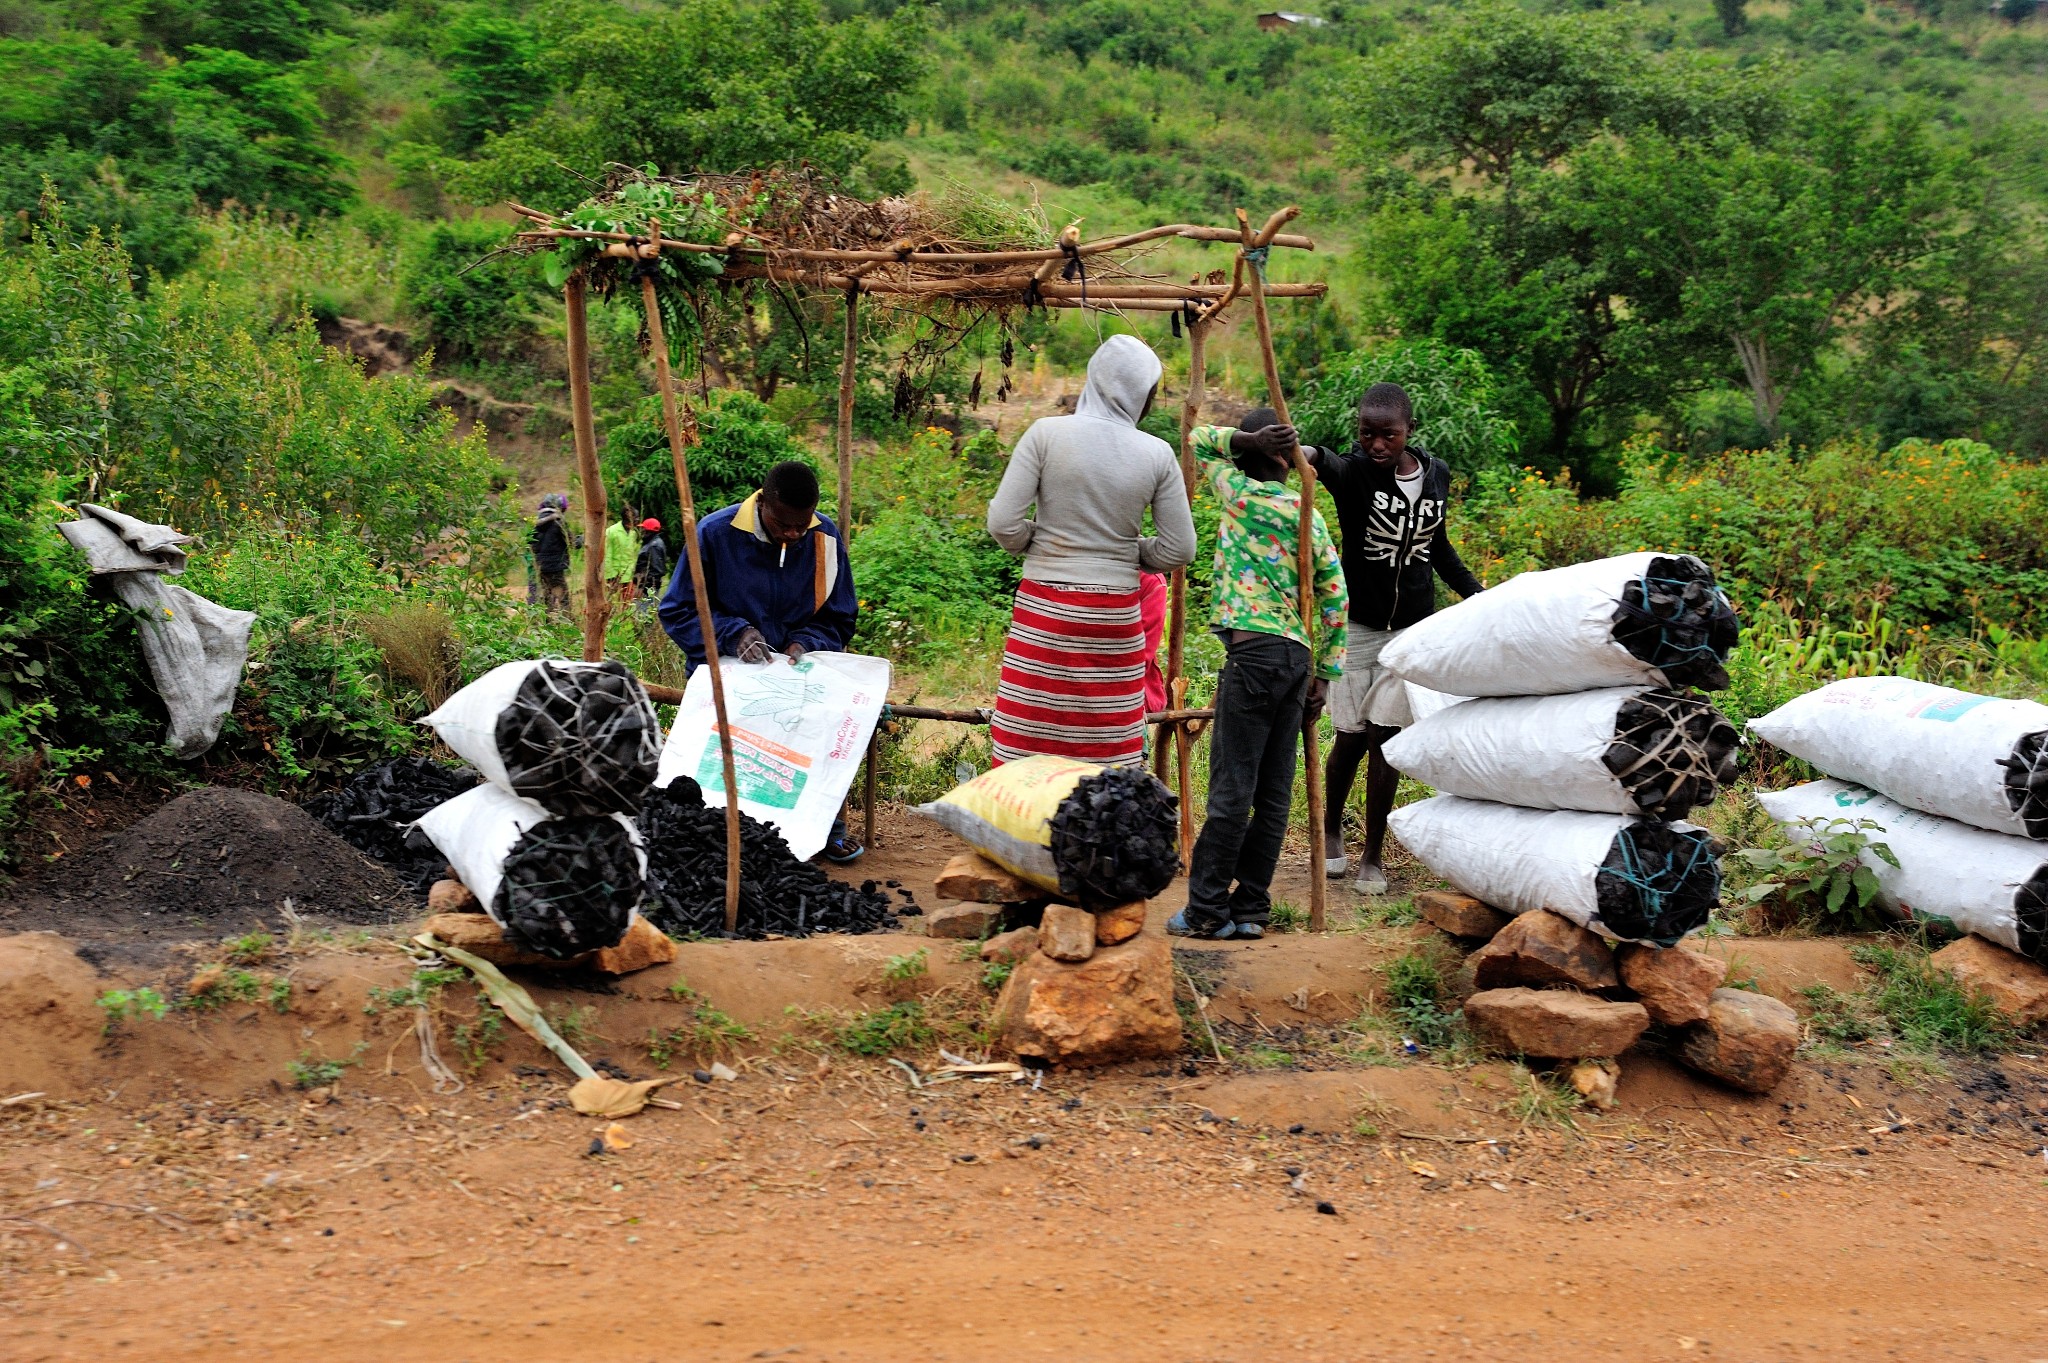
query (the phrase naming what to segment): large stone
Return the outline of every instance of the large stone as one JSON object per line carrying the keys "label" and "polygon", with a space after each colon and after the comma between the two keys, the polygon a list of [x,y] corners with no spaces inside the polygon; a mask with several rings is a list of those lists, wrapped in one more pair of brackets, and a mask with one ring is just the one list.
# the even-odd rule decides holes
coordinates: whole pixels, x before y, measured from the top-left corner
{"label": "large stone", "polygon": [[1182,1042],[1181,1020],[1175,1007],[1171,946],[1162,934],[1144,934],[1123,944],[1099,949],[1084,963],[1067,965],[1035,952],[1016,966],[996,1004],[996,1023],[1004,1045],[1016,1054],[1070,1067],[1088,1067],[1177,1054]]}
{"label": "large stone", "polygon": [[952,858],[935,878],[934,887],[939,898],[986,904],[998,904],[1046,897],[1044,891],[975,852],[966,852]]}
{"label": "large stone", "polygon": [[621,975],[676,959],[675,943],[646,920],[635,917],[622,941],[612,947],[565,959],[552,958],[529,950],[508,939],[501,928],[487,916],[479,913],[442,913],[427,918],[423,929],[442,941],[497,965],[542,968],[574,967]]}
{"label": "large stone", "polygon": [[1147,901],[1139,900],[1095,913],[1095,939],[1098,945],[1117,945],[1136,936],[1145,928],[1147,913]]}
{"label": "large stone", "polygon": [[992,937],[982,944],[980,956],[983,961],[990,962],[1015,963],[1022,960],[1038,947],[1038,930],[1034,926],[1009,930]]}
{"label": "large stone", "polygon": [[458,880],[450,878],[434,882],[428,889],[427,904],[430,913],[437,914],[451,913],[478,914],[482,912],[480,903],[466,885]]}
{"label": "large stone", "polygon": [[1464,1002],[1465,1017],[1482,1044],[1498,1052],[1553,1059],[1616,1056],[1629,1048],[1649,1025],[1649,1013],[1638,1003],[1613,1003],[1573,991],[1503,988],[1479,991]]}
{"label": "large stone", "polygon": [[1000,915],[1000,908],[977,903],[963,903],[938,906],[927,910],[924,916],[925,932],[928,937],[958,939],[979,939],[988,934]]}
{"label": "large stone", "polygon": [[1447,934],[1464,939],[1492,939],[1513,917],[1470,896],[1455,892],[1431,890],[1415,895],[1415,904],[1423,920]]}
{"label": "large stone", "polygon": [[1655,1023],[1673,1026],[1699,1022],[1707,1019],[1709,999],[1725,978],[1728,970],[1726,961],[1679,947],[1661,948],[1626,942],[1614,952],[1621,982],[1639,998]]}
{"label": "large stone", "polygon": [[2048,968],[1981,937],[1968,935],[1932,954],[1932,964],[1950,971],[1965,988],[1984,993],[1998,1009],[2022,1027],[2048,1018]]}
{"label": "large stone", "polygon": [[1478,987],[1483,991],[1520,986],[1538,987],[1563,986],[1584,990],[1612,989],[1620,984],[1611,947],[1598,935],[1549,910],[1519,914],[1470,958]]}
{"label": "large stone", "polygon": [[1722,988],[1711,993],[1707,1018],[1685,1029],[1677,1057],[1692,1068],[1735,1087],[1757,1093],[1768,1093],[1787,1075],[1800,1041],[1800,1023],[1792,1007],[1764,994]]}
{"label": "large stone", "polygon": [[1056,903],[1046,906],[1038,931],[1038,949],[1056,961],[1076,963],[1088,960],[1096,950],[1096,916],[1082,908]]}

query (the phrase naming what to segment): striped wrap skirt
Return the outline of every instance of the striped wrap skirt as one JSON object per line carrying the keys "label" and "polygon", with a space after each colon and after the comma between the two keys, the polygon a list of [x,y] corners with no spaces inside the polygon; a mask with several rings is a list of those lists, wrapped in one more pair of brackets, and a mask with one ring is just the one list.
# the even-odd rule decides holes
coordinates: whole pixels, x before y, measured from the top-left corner
{"label": "striped wrap skirt", "polygon": [[1038,754],[1065,756],[1108,765],[1138,764],[1143,754],[1146,653],[1139,591],[1050,584],[1026,580],[1018,588],[1006,642],[991,733],[995,764]]}

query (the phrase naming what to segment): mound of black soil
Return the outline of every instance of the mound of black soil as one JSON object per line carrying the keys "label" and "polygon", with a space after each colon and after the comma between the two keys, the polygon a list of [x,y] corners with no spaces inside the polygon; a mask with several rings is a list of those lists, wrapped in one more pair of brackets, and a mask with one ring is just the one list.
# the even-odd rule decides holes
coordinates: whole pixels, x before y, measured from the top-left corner
{"label": "mound of black soil", "polygon": [[180,796],[146,818],[59,861],[17,897],[0,903],[0,931],[50,930],[81,938],[178,940],[288,927],[282,908],[287,900],[298,915],[375,926],[403,920],[417,913],[421,903],[388,869],[368,859],[296,806],[256,792],[213,787]]}

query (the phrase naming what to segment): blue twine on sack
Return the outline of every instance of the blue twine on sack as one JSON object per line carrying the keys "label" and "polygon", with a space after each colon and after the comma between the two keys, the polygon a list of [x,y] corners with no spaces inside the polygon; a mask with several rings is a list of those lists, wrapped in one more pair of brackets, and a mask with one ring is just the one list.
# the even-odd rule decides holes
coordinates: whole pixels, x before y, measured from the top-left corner
{"label": "blue twine on sack", "polygon": [[[1649,608],[1651,584],[1678,588],[1682,592],[1686,586],[1698,585],[1693,580],[1651,576],[1646,570],[1639,579],[1642,605],[1624,598],[1621,603],[1629,612],[1659,625],[1659,643],[1684,659],[1709,654],[1718,660],[1721,656],[1706,637],[1695,643],[1676,642],[1671,637],[1671,622],[1657,615]],[[1716,586],[1711,589],[1717,603],[1732,613],[1732,604],[1723,590]]]}
{"label": "blue twine on sack", "polygon": [[1635,890],[1647,909],[1646,918],[1654,924],[1664,916],[1666,896],[1685,885],[1697,867],[1701,856],[1710,846],[1712,838],[1702,833],[1693,840],[1691,853],[1685,866],[1673,877],[1669,875],[1669,863],[1666,864],[1668,888],[1658,886],[1642,868],[1642,861],[1633,837],[1633,826],[1625,826],[1616,834],[1615,845],[1622,855],[1623,866],[1620,870],[1602,865],[1596,869],[1596,877],[1602,875],[1612,876]]}

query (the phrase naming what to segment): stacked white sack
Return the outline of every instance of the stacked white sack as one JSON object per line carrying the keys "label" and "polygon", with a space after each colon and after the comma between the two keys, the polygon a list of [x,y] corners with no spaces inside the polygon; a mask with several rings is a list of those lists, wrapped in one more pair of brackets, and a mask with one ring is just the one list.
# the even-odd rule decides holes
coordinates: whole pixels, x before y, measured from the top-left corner
{"label": "stacked white sack", "polygon": [[1901,864],[1896,867],[1867,850],[1859,858],[1878,880],[1878,904],[1903,917],[1941,919],[2035,960],[2048,961],[2048,843],[1983,829],[1914,809],[1849,781],[1830,779],[1757,795],[1760,805],[1793,838],[1833,821],[1868,819],[1879,827],[1870,837],[1886,844]]}
{"label": "stacked white sack", "polygon": [[[1674,837],[1701,864],[1711,868],[1717,851],[1709,835],[1689,823],[1660,824],[1615,814],[1530,809],[1450,795],[1438,795],[1393,811],[1389,825],[1409,850],[1459,890],[1511,914],[1547,909],[1608,937],[1668,947],[1704,923],[1718,897],[1718,878],[1681,877],[1676,894],[1686,903],[1672,903],[1627,884],[1628,869],[1618,847],[1625,833]],[[1684,925],[1674,933],[1659,922]]]}
{"label": "stacked white sack", "polygon": [[1986,697],[1899,676],[1843,679],[1796,698],[1747,726],[1759,737],[1828,774],[1875,790],[1904,806],[2003,834],[2048,839],[2048,707],[2033,701]]}

